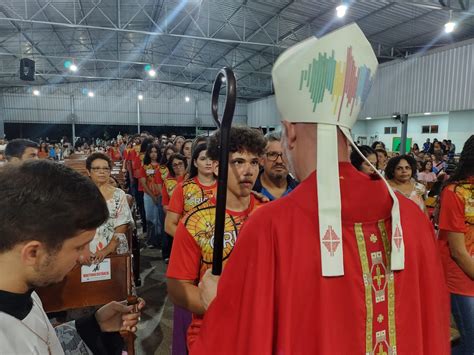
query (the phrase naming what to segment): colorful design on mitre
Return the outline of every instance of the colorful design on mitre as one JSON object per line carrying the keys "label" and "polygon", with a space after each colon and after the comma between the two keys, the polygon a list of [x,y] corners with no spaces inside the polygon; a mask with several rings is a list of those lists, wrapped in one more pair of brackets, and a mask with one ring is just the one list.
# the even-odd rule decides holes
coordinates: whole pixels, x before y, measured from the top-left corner
{"label": "colorful design on mitre", "polygon": [[340,239],[332,227],[333,226],[329,226],[325,233],[324,237],[323,238],[323,243],[326,248],[330,254],[331,257],[333,257],[340,243]]}
{"label": "colorful design on mitre", "polygon": [[308,69],[301,70],[299,91],[306,87],[311,95],[313,103],[313,112],[315,112],[318,105],[324,102],[325,95],[331,95],[331,99],[334,103],[333,108],[333,113],[337,115],[337,121],[339,121],[344,100],[346,97],[346,106],[351,106],[350,113],[352,117],[354,106],[357,102],[363,103],[367,97],[373,82],[373,76],[370,68],[364,65],[358,67],[352,54],[352,47],[348,47],[346,53],[346,61],[337,61],[335,58],[335,51],[333,50],[330,57],[326,52],[318,54],[308,66]]}

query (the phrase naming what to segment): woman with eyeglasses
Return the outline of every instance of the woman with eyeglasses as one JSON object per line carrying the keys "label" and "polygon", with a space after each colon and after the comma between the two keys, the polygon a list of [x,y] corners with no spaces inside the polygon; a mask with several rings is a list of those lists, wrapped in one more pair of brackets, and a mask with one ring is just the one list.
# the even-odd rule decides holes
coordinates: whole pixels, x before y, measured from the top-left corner
{"label": "woman with eyeglasses", "polygon": [[91,260],[83,260],[84,264],[98,263],[102,262],[106,256],[116,251],[119,244],[118,236],[127,232],[130,223],[132,223],[132,215],[127,200],[126,195],[124,191],[111,185],[110,180],[112,165],[111,159],[105,153],[93,153],[86,159],[86,167],[88,174],[92,180],[99,189],[107,204],[109,212],[109,217],[107,221],[96,230],[96,233],[89,245],[91,253]]}
{"label": "woman with eyeglasses", "polygon": [[189,168],[189,177],[182,183],[178,184],[174,191],[168,207],[167,215],[165,221],[165,230],[169,235],[174,236],[179,220],[184,215],[197,205],[214,196],[215,196],[217,188],[216,179],[214,175],[214,167],[212,161],[207,155],[207,143],[202,143],[196,147],[192,155],[192,163]]}
{"label": "woman with eyeglasses", "polygon": [[[162,204],[164,213],[166,214],[169,203],[175,189],[178,183],[182,182],[186,173],[187,165],[187,159],[182,155],[177,153],[170,156],[167,165],[169,173],[167,177],[163,179],[162,192]],[[162,249],[162,256],[165,263],[168,263],[171,252],[172,240],[171,236],[164,234]]]}

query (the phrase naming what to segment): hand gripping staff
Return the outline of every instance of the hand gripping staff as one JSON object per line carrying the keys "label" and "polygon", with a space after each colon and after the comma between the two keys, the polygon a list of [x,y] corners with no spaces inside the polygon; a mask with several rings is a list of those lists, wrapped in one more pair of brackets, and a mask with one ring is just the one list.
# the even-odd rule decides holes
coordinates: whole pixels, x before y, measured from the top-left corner
{"label": "hand gripping staff", "polygon": [[[224,67],[218,73],[213,85],[211,106],[212,114],[217,126],[220,130],[219,155],[219,170],[217,182],[216,213],[214,235],[212,274],[216,275],[220,275],[222,271],[223,245],[225,219],[227,187],[228,165],[229,137],[235,108],[236,98],[236,82],[234,74],[231,69]],[[226,95],[224,112],[220,120],[218,113],[219,92],[223,83],[226,83]]]}

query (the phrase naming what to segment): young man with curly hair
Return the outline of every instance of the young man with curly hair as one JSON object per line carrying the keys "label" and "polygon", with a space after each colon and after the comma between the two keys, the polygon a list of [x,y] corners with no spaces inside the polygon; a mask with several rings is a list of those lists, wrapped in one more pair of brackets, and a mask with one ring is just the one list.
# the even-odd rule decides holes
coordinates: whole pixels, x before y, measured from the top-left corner
{"label": "young man with curly hair", "polygon": [[[182,218],[176,230],[171,257],[167,273],[168,281],[168,292],[173,303],[188,310],[193,313],[193,319],[188,331],[187,342],[189,348],[199,333],[201,323],[207,306],[206,301],[202,298],[197,284],[212,264],[216,198],[212,198],[198,205]],[[224,254],[223,259],[224,267],[228,260],[236,242],[238,233],[242,225],[253,211],[258,207],[259,203],[251,192],[259,173],[259,161],[264,151],[266,143],[262,134],[255,130],[247,127],[232,127],[230,134],[230,140],[227,188],[226,213],[224,239]],[[218,174],[218,163],[220,135],[218,130],[210,139],[207,154],[213,161],[215,173]]]}

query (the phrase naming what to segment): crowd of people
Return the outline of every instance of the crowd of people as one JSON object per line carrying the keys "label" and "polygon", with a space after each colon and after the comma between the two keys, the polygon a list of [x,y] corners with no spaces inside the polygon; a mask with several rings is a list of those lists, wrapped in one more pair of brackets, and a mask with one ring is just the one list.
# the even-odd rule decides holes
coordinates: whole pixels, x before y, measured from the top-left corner
{"label": "crowd of people", "polygon": [[[260,130],[244,126],[232,127],[228,133],[229,151],[223,152],[220,145],[221,129],[208,137],[154,136],[146,132],[132,136],[122,135],[111,141],[76,145],[73,154],[84,155],[88,179],[57,162],[41,161],[40,150],[41,144],[21,139],[7,141],[3,153],[7,162],[0,170],[0,317],[10,317],[20,321],[15,328],[24,344],[13,342],[0,331],[0,351],[34,343],[44,354],[60,348],[50,327],[40,320],[46,316],[33,287],[60,281],[76,261],[85,264],[97,263],[121,247],[123,231],[134,221],[129,207],[136,203],[148,248],[161,248],[166,272],[169,299],[175,304],[172,354],[334,354],[361,353],[374,354],[474,354],[474,134],[465,143],[459,156],[450,140],[424,143],[422,152],[415,143],[408,154],[401,155],[387,151],[380,141],[370,146],[356,146],[350,134],[362,104],[358,99],[334,109],[334,96],[318,97],[302,94],[303,83],[313,75],[301,70],[316,53],[330,53],[335,43],[346,45],[364,68],[357,75],[371,75],[378,65],[370,45],[355,24],[320,38],[310,38],[286,51],[276,62],[272,71],[277,107],[283,118],[281,133],[272,132],[264,136]],[[219,276],[212,273],[216,223],[217,181],[223,168],[228,169],[224,218],[222,272]],[[125,308],[105,313],[116,319],[113,326],[106,326],[103,308],[92,320],[98,340],[104,332],[136,328],[139,311]],[[110,174],[115,163],[120,161],[127,185],[119,187]],[[450,307],[460,337],[450,350]],[[94,346],[82,329],[76,320],[77,330],[88,346]],[[228,154],[228,167],[219,166],[220,154]],[[427,194],[435,199],[433,209],[427,209]],[[25,321],[35,311],[36,327]],[[21,303],[20,312],[10,310]]]}

